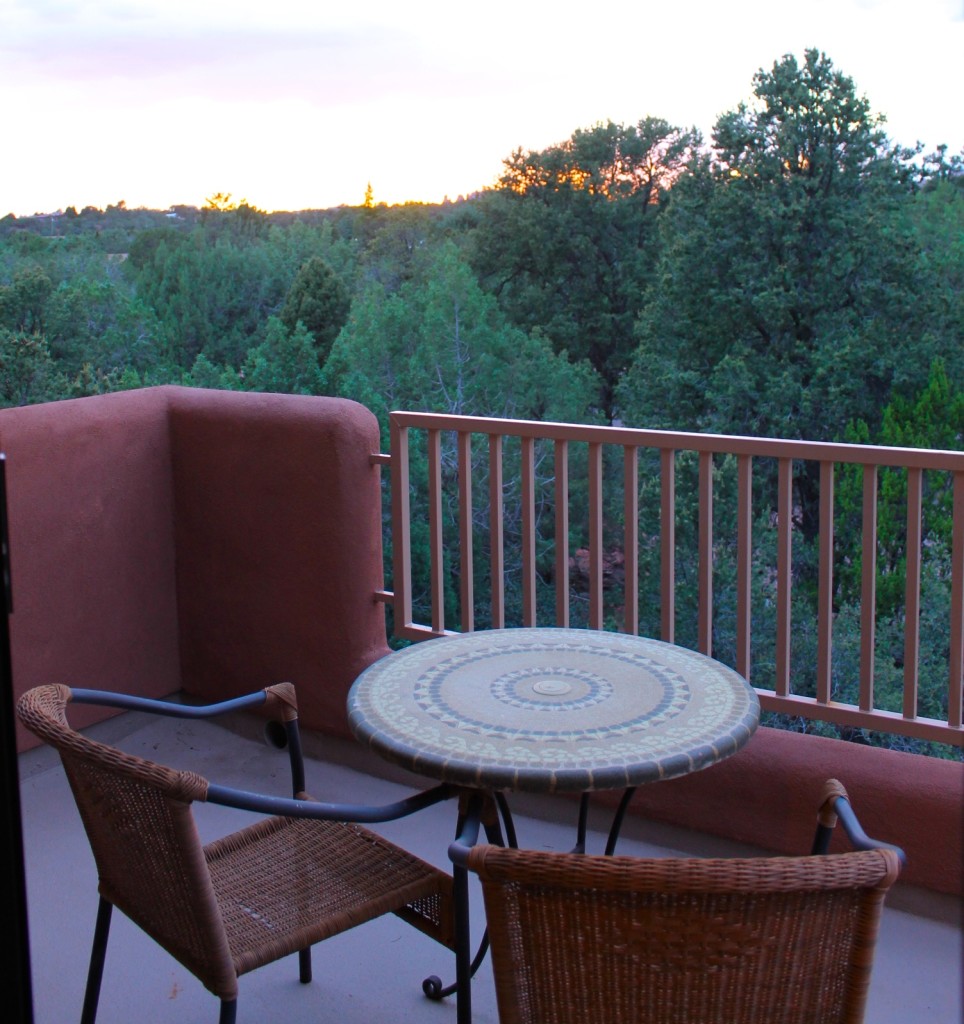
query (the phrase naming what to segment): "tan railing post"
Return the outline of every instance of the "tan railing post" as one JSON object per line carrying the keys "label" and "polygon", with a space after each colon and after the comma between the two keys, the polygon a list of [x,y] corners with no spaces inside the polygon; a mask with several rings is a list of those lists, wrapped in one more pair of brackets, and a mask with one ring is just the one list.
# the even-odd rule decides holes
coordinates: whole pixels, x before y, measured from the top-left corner
{"label": "tan railing post", "polygon": [[390,420],[391,477],[393,585],[394,595],[392,607],[396,635],[403,636],[412,622],[411,529],[408,427],[400,426],[393,416]]}
{"label": "tan railing post", "polygon": [[922,468],[910,467],[907,474],[907,521],[905,595],[905,635],[903,716],[910,719],[916,717],[918,704],[920,596],[922,533]]}
{"label": "tan railing post", "polygon": [[775,691],[778,697],[787,698],[790,693],[792,622],[791,590],[792,548],[792,458],[780,458],[778,465],[777,526],[778,531],[777,572],[777,619]]}
{"label": "tan railing post", "polygon": [[589,537],[590,571],[589,624],[592,629],[603,629],[603,521],[602,464],[602,445],[596,441],[589,444]]}
{"label": "tan railing post", "polygon": [[501,628],[505,627],[504,546],[503,480],[502,438],[501,434],[489,434],[489,522],[490,538],[491,612],[492,628]]}
{"label": "tan railing post", "polygon": [[712,653],[713,609],[713,570],[714,566],[713,537],[713,452],[701,450],[699,456],[699,569],[698,648],[709,657]]}
{"label": "tan railing post", "polygon": [[556,626],[567,628],[570,624],[570,608],[569,587],[570,583],[569,560],[570,555],[569,538],[569,489],[568,466],[568,441],[556,440],[554,446],[554,489],[555,511],[555,579]]}
{"label": "tan railing post", "polygon": [[675,521],[676,517],[675,500],[675,450],[664,448],[661,452],[661,502],[660,525],[661,575],[661,640],[670,643],[674,642],[675,634]]}
{"label": "tan railing post", "polygon": [[460,595],[461,627],[463,632],[471,632],[474,628],[474,583],[472,497],[471,435],[467,432],[460,432],[458,438],[460,541]]}
{"label": "tan railing post", "polygon": [[624,451],[623,482],[624,498],[624,607],[623,628],[625,632],[635,635],[639,634],[639,554],[638,449],[634,446],[625,446]]}
{"label": "tan railing post", "polygon": [[751,644],[752,568],[752,458],[748,455],[739,455],[738,460],[737,564],[737,638],[736,649],[737,671],[750,681]]}
{"label": "tan railing post", "polygon": [[953,494],[952,578],[949,673],[948,725],[953,728],[961,729],[964,700],[964,472],[954,473]]}
{"label": "tan railing post", "polygon": [[430,569],[432,609],[432,630],[437,633],[443,633],[445,629],[442,495],[441,430],[433,429],[428,432],[428,469]]}
{"label": "tan railing post", "polygon": [[823,460],[820,464],[818,605],[817,699],[818,703],[825,705],[830,703],[832,688],[833,582],[834,528],[834,463]]}
{"label": "tan railing post", "polygon": [[534,441],[530,435],[521,439],[522,514],[522,569],[523,591],[523,624],[530,627],[537,625],[536,590],[536,551]]}

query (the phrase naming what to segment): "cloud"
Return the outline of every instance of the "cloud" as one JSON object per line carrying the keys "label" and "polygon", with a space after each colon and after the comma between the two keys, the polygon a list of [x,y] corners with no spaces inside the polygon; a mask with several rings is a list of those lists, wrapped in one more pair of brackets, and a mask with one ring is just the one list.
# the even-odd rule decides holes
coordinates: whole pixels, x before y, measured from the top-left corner
{"label": "cloud", "polygon": [[408,27],[335,24],[300,28],[233,23],[215,27],[173,17],[169,8],[158,14],[141,8],[46,1],[0,43],[3,66],[0,79],[27,85],[44,82],[91,90],[96,97],[110,96],[125,106],[142,104],[170,92],[238,102],[308,98],[320,104],[365,102],[379,96],[430,96],[435,93],[468,97],[485,92],[498,96],[507,86],[499,74],[499,60],[472,61],[464,52],[437,50],[431,37],[420,35]]}
{"label": "cloud", "polygon": [[[634,122],[649,114],[709,132],[716,118],[750,96],[754,71],[809,46],[820,47],[888,119],[888,129],[897,140],[962,143],[958,105],[962,0],[881,0],[814,0],[794,5],[762,0],[683,0],[656,6],[617,0],[594,14],[591,28],[543,3],[495,0],[478,9],[441,0],[366,0],[360,4],[265,0],[0,0],[0,96],[8,134],[30,158],[6,169],[1,200],[19,210],[85,203],[194,201],[221,188],[263,205],[359,202],[369,178],[380,200],[436,199],[488,185],[513,148],[543,149],[600,120]],[[276,187],[292,198],[272,198]]]}

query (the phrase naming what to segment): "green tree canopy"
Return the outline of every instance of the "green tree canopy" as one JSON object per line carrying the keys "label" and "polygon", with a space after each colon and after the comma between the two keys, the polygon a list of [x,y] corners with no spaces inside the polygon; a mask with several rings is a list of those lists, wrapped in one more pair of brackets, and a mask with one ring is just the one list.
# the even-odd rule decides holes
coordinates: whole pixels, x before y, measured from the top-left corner
{"label": "green tree canopy", "polygon": [[769,72],[760,69],[753,78],[755,105],[740,104],[735,111],[722,115],[714,128],[713,141],[720,170],[735,177],[744,177],[757,182],[795,182],[807,196],[858,190],[863,174],[877,164],[886,141],[880,118],[872,114],[868,100],[856,94],[853,81],[836,68],[826,55],[814,49],[807,50],[801,66],[793,55],[783,56]]}
{"label": "green tree canopy", "polygon": [[29,263],[15,271],[12,283],[8,285],[0,285],[0,324],[16,331],[30,333],[42,333],[45,323],[47,302],[53,290],[53,283],[45,270],[37,264]]}
{"label": "green tree canopy", "polygon": [[902,170],[866,103],[824,55],[809,50],[802,66],[790,55],[754,77],[757,104],[721,116],[714,132],[714,155],[676,185],[662,225],[663,249],[651,298],[638,323],[639,349],[619,395],[624,417],[645,425],[838,440],[855,414],[875,424],[894,384],[924,381],[929,358],[908,360],[908,341],[919,333],[921,307],[915,272],[915,244],[902,213]]}
{"label": "green tree canopy", "polygon": [[36,334],[17,333],[0,327],[0,406],[18,406],[56,400],[67,396],[67,382],[54,361],[43,338]]}
{"label": "green tree canopy", "polygon": [[394,293],[373,281],[353,305],[351,317],[335,343],[324,369],[328,391],[367,403],[383,418],[391,408],[409,408],[475,415],[585,421],[596,395],[594,375],[587,364],[572,364],[566,356],[555,354],[545,337],[531,335],[509,324],[493,299],[481,290],[473,274],[451,243],[424,257],[420,273]]}
{"label": "green tree canopy", "polygon": [[278,317],[271,317],[268,321],[264,341],[249,351],[242,370],[243,387],[247,390],[293,394],[317,395],[322,393],[322,382],[316,347],[305,325],[299,320],[290,331]]}
{"label": "green tree canopy", "polygon": [[339,332],[347,319],[351,303],[348,289],[326,260],[319,256],[312,256],[298,271],[287,294],[280,316],[281,321],[289,332],[294,332],[298,323],[302,323],[314,342],[317,354],[317,364],[323,365]]}
{"label": "green tree canopy", "polygon": [[575,132],[568,141],[540,152],[517,151],[507,160],[499,187],[483,196],[471,256],[485,286],[493,292],[512,321],[527,330],[542,330],[557,352],[566,352],[574,361],[588,359],[602,380],[601,404],[608,417],[612,416],[614,388],[634,349],[633,328],[655,260],[655,217],[667,189],[688,165],[700,140],[697,132],[678,129],[660,118],[647,118],[630,127],[610,122]]}
{"label": "green tree canopy", "polygon": [[[264,242],[239,241],[228,234],[213,233],[202,226],[187,232],[162,231],[136,247],[134,256],[130,261],[130,277],[140,299],[153,309],[163,329],[165,361],[188,368],[202,351],[212,362],[239,365],[251,345],[259,343],[266,320],[279,306],[284,294],[284,267],[279,267]],[[215,216],[233,217],[236,211]]]}

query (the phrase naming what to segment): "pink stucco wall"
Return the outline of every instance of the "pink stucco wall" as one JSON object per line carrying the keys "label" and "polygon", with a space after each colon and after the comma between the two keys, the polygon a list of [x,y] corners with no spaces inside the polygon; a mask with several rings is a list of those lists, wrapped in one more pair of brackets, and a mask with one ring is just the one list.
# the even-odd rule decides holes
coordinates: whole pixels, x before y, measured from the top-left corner
{"label": "pink stucco wall", "polygon": [[[242,693],[285,679],[297,684],[305,726],[346,735],[345,693],[359,671],[387,651],[383,608],[372,596],[382,585],[379,472],[369,459],[378,449],[377,421],[365,408],[349,401],[163,387],[0,411],[0,448],[6,452],[14,606],[11,627],[15,692],[50,681],[161,697],[182,689],[207,701]],[[18,733],[23,748],[36,742],[27,732]]]}
{"label": "pink stucco wall", "polygon": [[[64,402],[0,411],[0,446],[6,452],[13,608],[10,626],[15,693],[51,681],[162,696],[180,688],[175,584],[174,527],[166,396],[155,390]],[[17,736],[24,746],[38,742],[22,729]]]}
{"label": "pink stucco wall", "polygon": [[282,679],[294,682],[298,691],[301,718],[306,727],[348,735],[345,707],[348,688],[362,669],[387,652],[384,608],[373,596],[383,587],[381,501],[378,470],[369,457],[380,450],[376,417],[360,405],[342,400],[270,395],[202,392],[182,389],[171,396],[170,409],[179,636],[183,688],[207,699],[251,691]]}
{"label": "pink stucco wall", "polygon": [[[843,782],[866,833],[901,846],[909,858],[901,877],[905,882],[960,896],[964,879],[964,764],[816,736],[760,728],[740,752],[708,770],[639,788],[631,806],[636,814],[787,854],[800,854],[810,850],[823,783],[833,777]],[[842,850],[847,847],[842,833],[833,840]]]}

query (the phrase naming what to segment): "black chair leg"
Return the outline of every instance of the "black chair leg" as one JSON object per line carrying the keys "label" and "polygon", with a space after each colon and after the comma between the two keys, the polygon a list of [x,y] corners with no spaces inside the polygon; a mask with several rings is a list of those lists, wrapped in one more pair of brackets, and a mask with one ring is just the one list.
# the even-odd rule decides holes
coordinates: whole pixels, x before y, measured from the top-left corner
{"label": "black chair leg", "polygon": [[311,982],[312,978],[311,947],[299,951],[299,979],[302,984],[307,984]]}
{"label": "black chair leg", "polygon": [[233,1000],[222,1000],[220,1009],[219,1024],[235,1024],[237,1009],[237,999]]}
{"label": "black chair leg", "polygon": [[94,1024],[97,1011],[112,912],[112,904],[101,896],[99,902],[82,1014],[81,1024]]}

